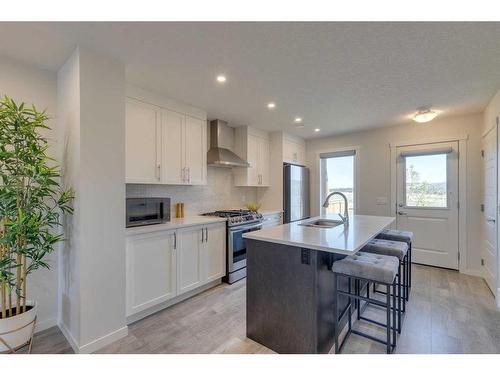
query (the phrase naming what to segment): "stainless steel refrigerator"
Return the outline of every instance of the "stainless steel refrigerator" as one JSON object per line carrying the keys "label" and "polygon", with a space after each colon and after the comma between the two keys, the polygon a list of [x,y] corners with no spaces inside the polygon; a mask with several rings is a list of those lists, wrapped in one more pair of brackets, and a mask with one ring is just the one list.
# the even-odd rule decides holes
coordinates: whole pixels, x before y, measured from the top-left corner
{"label": "stainless steel refrigerator", "polygon": [[310,207],[309,203],[310,199],[309,192],[309,169],[305,167],[286,163],[283,166],[284,170],[283,193],[284,223],[287,223],[304,219],[310,217]]}

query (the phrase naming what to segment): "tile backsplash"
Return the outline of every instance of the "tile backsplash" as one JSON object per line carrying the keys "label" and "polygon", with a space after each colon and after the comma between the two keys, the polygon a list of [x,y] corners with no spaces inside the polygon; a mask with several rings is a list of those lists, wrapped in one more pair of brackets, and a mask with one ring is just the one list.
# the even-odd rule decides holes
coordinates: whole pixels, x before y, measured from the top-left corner
{"label": "tile backsplash", "polygon": [[248,202],[255,202],[257,199],[257,188],[253,187],[235,187],[231,169],[210,167],[207,170],[207,185],[201,186],[165,185],[129,184],[126,185],[126,194],[127,198],[145,197],[167,197],[171,198],[171,209],[172,217],[175,217],[175,204],[179,202],[184,202],[185,215],[194,215],[215,210],[235,208],[241,208]]}

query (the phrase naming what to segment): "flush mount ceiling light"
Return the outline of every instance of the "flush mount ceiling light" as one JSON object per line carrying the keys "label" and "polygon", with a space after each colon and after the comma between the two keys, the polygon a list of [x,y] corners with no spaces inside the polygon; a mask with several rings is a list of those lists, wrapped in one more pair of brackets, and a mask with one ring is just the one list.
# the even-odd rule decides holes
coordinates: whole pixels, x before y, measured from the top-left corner
{"label": "flush mount ceiling light", "polygon": [[414,114],[413,119],[416,122],[420,123],[424,123],[428,122],[432,120],[437,116],[437,112],[430,110],[432,109],[426,108],[418,108],[416,113]]}
{"label": "flush mount ceiling light", "polygon": [[272,109],[271,110],[275,108],[276,106],[277,105],[273,102],[271,102],[267,104],[268,109]]}
{"label": "flush mount ceiling light", "polygon": [[316,132],[318,132],[322,129],[318,128],[315,128],[314,131]]}
{"label": "flush mount ceiling light", "polygon": [[295,123],[301,123],[302,122],[302,118],[300,117],[296,117],[294,120]]}
{"label": "flush mount ceiling light", "polygon": [[217,82],[221,83],[225,83],[226,81],[226,76],[224,75],[218,75],[216,78]]}

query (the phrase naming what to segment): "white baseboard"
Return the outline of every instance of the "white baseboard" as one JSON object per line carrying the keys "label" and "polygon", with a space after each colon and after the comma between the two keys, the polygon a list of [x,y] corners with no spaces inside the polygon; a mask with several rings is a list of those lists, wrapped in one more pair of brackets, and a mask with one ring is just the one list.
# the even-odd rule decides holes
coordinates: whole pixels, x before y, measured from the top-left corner
{"label": "white baseboard", "polygon": [[59,327],[67,340],[73,349],[75,353],[80,354],[89,354],[94,352],[128,335],[128,327],[126,326],[123,327],[82,346],[79,346],[65,325],[60,322]]}
{"label": "white baseboard", "polygon": [[97,339],[80,347],[78,353],[81,354],[89,354],[94,352],[118,340],[127,336],[128,334],[128,326],[123,327]]}
{"label": "white baseboard", "polygon": [[43,321],[37,321],[35,328],[35,333],[37,333],[53,327],[57,325],[57,321],[56,318],[51,318]]}
{"label": "white baseboard", "polygon": [[129,324],[133,323],[155,313],[176,304],[194,296],[202,292],[221,284],[221,279],[217,279],[193,290],[180,295],[172,299],[151,307],[135,314],[127,316],[126,323]]}
{"label": "white baseboard", "polygon": [[76,341],[73,337],[71,333],[63,323],[59,321],[58,324],[58,326],[63,334],[75,353],[79,353],[79,347]]}
{"label": "white baseboard", "polygon": [[482,278],[484,278],[483,272],[481,270],[475,269],[463,269],[465,270],[460,270],[460,274],[461,273],[471,276],[474,276]]}

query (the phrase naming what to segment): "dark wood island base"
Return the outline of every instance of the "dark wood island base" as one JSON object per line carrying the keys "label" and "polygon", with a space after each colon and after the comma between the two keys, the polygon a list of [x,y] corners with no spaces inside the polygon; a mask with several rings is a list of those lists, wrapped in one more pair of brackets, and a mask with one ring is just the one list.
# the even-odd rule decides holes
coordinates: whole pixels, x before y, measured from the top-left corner
{"label": "dark wood island base", "polygon": [[[334,344],[334,332],[333,311],[334,305],[333,274],[330,268],[333,261],[343,258],[344,255],[250,239],[246,239],[247,245],[246,325],[247,337],[279,353],[328,353]],[[343,311],[347,305],[347,297],[340,296],[338,310]],[[347,289],[347,280],[339,281],[339,287]]]}

